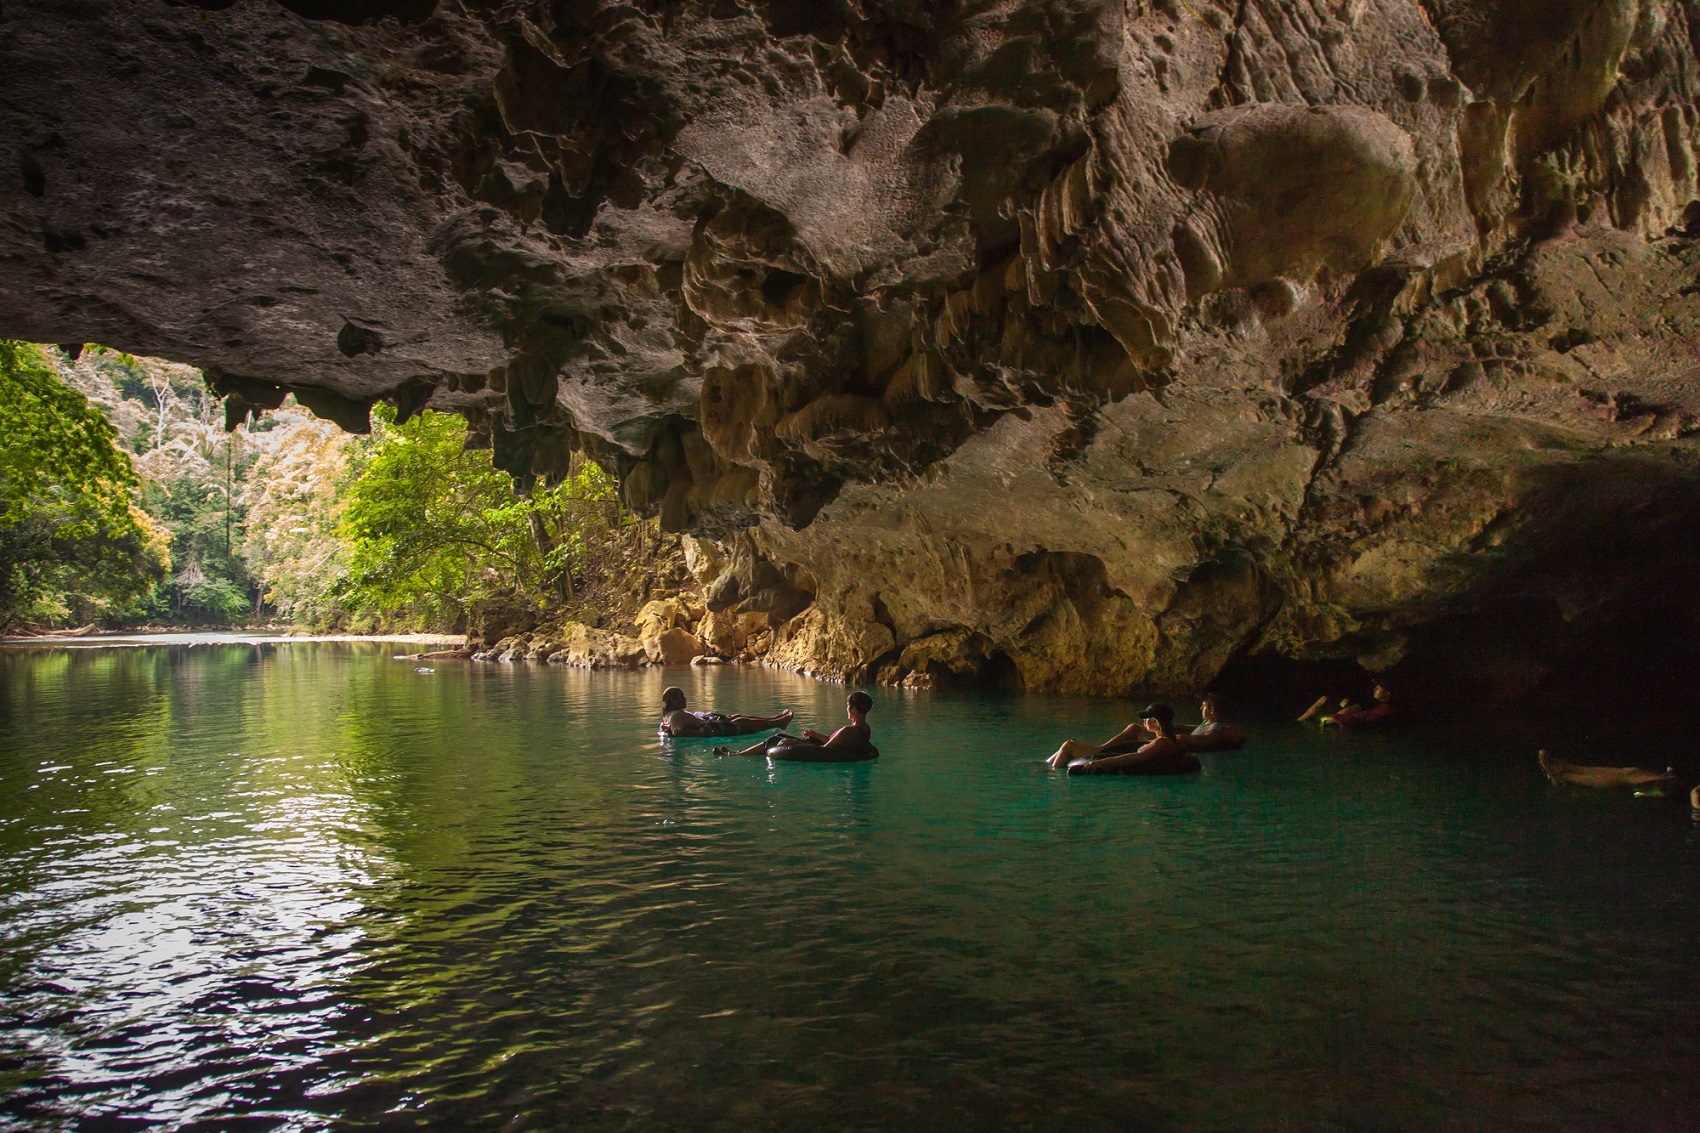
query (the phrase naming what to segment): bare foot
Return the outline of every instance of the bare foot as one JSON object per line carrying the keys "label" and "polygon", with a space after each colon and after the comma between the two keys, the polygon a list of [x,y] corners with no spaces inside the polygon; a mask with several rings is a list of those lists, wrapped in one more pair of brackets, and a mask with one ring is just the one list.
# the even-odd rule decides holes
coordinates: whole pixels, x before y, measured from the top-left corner
{"label": "bare foot", "polygon": [[793,710],[784,710],[777,718],[782,726],[790,723],[794,717],[795,714]]}

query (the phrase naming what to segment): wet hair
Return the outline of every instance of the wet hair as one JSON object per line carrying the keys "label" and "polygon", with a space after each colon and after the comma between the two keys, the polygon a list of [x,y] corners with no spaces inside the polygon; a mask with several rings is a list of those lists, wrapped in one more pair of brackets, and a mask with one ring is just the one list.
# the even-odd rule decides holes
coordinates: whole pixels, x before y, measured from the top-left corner
{"label": "wet hair", "polygon": [[682,689],[676,686],[671,686],[664,690],[662,697],[663,711],[672,711],[684,709],[687,702],[686,695]]}
{"label": "wet hair", "polygon": [[1169,735],[1173,730],[1173,721],[1174,715],[1172,707],[1165,703],[1153,703],[1140,712],[1140,720],[1157,719],[1164,733]]}
{"label": "wet hair", "polygon": [[856,691],[849,694],[847,700],[848,706],[865,716],[871,710],[873,703],[872,699],[866,692]]}

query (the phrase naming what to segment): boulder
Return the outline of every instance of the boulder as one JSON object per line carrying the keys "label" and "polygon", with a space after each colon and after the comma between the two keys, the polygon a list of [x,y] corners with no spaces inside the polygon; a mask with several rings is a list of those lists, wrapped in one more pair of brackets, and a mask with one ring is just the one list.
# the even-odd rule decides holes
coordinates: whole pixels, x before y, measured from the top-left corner
{"label": "boulder", "polygon": [[683,603],[676,597],[671,596],[651,600],[644,605],[634,619],[640,638],[647,640],[655,637],[666,631],[682,625],[688,628],[691,619]]}
{"label": "boulder", "polygon": [[635,618],[639,638],[649,659],[657,664],[684,664],[707,650],[700,638],[691,632],[692,619],[686,602],[677,596],[649,601]]}
{"label": "boulder", "polygon": [[776,665],[825,679],[860,679],[869,672],[874,662],[893,648],[894,640],[890,629],[883,625],[846,616],[831,616],[819,606],[812,607],[775,631],[775,642],[769,657]]}
{"label": "boulder", "polygon": [[737,654],[744,649],[748,636],[743,627],[741,617],[727,612],[706,612],[699,626],[698,635],[708,648],[716,654],[724,657]]}
{"label": "boulder", "polygon": [[642,642],[645,652],[651,662],[666,665],[678,665],[687,664],[705,652],[704,644],[698,637],[681,628],[674,628]]}
{"label": "boulder", "polygon": [[561,630],[562,647],[547,657],[549,663],[564,664],[582,668],[637,668],[646,663],[647,657],[643,644],[637,638],[600,629],[580,623],[570,623]]}

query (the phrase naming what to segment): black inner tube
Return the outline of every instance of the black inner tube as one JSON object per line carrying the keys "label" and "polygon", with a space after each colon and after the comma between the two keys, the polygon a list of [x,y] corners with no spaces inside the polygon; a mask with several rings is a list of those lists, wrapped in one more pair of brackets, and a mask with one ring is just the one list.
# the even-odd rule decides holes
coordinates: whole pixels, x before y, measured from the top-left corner
{"label": "black inner tube", "polygon": [[718,719],[703,719],[700,726],[701,730],[695,734],[679,735],[669,730],[665,724],[660,726],[659,735],[664,738],[683,739],[702,739],[721,738],[754,734],[768,729],[773,725],[766,723],[749,722],[737,724],[728,719],[722,717]]}
{"label": "black inner tube", "polygon": [[1086,772],[1085,768],[1092,758],[1081,758],[1070,762],[1067,769],[1068,775],[1126,775],[1149,776],[1178,775],[1195,773],[1201,770],[1200,761],[1190,752],[1177,757],[1149,762],[1142,764],[1124,765],[1099,771]]}
{"label": "black inner tube", "polygon": [[805,742],[774,743],[770,742],[766,750],[768,758],[781,761],[800,762],[833,763],[859,762],[877,759],[880,753],[877,748],[870,744],[859,747],[831,749],[819,743]]}

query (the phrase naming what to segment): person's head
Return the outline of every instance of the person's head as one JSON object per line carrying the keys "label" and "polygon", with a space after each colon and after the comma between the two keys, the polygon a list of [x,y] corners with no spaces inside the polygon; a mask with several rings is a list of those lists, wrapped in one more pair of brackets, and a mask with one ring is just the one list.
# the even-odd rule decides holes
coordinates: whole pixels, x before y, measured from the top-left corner
{"label": "person's head", "polygon": [[686,695],[682,689],[676,686],[672,686],[665,689],[662,695],[663,711],[668,712],[677,711],[685,709],[687,704]]}
{"label": "person's head", "polygon": [[1384,684],[1378,683],[1374,686],[1373,693],[1373,697],[1375,701],[1384,703],[1391,701],[1391,692]]}
{"label": "person's head", "polygon": [[866,692],[856,691],[849,694],[846,701],[847,713],[852,720],[859,721],[869,713],[873,705],[872,699]]}
{"label": "person's head", "polygon": [[1170,736],[1173,732],[1173,708],[1165,703],[1153,703],[1141,711],[1141,720],[1145,727],[1155,735]]}
{"label": "person's head", "polygon": [[1219,703],[1214,694],[1205,694],[1201,699],[1201,710],[1202,719],[1206,722],[1214,722],[1218,719]]}

